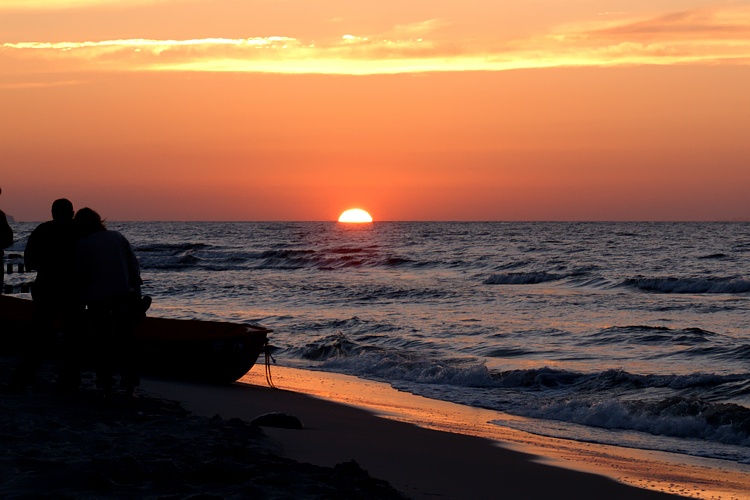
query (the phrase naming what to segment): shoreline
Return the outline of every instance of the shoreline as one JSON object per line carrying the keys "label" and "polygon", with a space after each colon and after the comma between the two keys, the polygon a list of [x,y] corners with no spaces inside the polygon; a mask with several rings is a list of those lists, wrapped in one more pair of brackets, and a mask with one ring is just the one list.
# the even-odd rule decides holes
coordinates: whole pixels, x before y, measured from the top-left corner
{"label": "shoreline", "polygon": [[591,495],[595,491],[608,498],[668,498],[676,496],[692,498],[750,499],[750,467],[708,459],[537,436],[487,423],[500,413],[429,399],[398,391],[385,384],[337,374],[279,366],[272,366],[273,381],[278,389],[268,387],[261,363],[231,387],[210,387],[148,379],[144,389],[180,401],[186,409],[198,415],[249,420],[262,413],[283,412],[297,415],[306,426],[306,430],[263,428],[285,457],[322,466],[330,466],[343,461],[354,460],[373,476],[384,480],[411,498],[492,498],[501,493],[523,499],[552,494],[557,498],[577,498]]}

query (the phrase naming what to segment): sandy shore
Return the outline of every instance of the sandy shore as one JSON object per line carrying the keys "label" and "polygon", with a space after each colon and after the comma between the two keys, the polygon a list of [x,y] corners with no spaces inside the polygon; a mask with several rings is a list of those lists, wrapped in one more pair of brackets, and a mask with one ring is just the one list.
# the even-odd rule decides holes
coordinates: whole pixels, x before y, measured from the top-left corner
{"label": "sandy shore", "polygon": [[[487,413],[400,393],[384,385],[336,375],[275,367],[272,372],[278,389],[267,387],[262,366],[257,366],[239,383],[218,387],[145,378],[137,400],[102,401],[90,387],[75,395],[58,395],[47,381],[28,394],[0,393],[0,406],[4,417],[0,425],[0,495],[4,498],[102,498],[389,498],[591,498],[626,499],[675,498],[658,490],[698,498],[747,498],[750,471],[724,469],[641,453],[555,440],[546,440],[487,424]],[[297,415],[304,425],[303,430],[250,426],[251,419],[272,411]],[[638,465],[622,472],[623,463]],[[8,363],[5,359],[2,372],[7,376]],[[619,481],[653,489],[638,488]]]}
{"label": "sandy shore", "polygon": [[330,468],[303,463],[282,456],[262,429],[236,419],[210,418],[192,414],[176,402],[143,393],[133,401],[120,394],[106,401],[94,390],[92,377],[84,373],[84,389],[75,394],[59,394],[50,382],[51,374],[43,372],[34,390],[18,393],[10,390],[7,381],[13,362],[0,358],[0,415],[0,499],[72,498],[192,498],[349,499],[402,498],[401,494],[384,481],[373,479],[354,462],[341,462]]}
{"label": "sandy shore", "polygon": [[240,383],[220,388],[150,381],[147,389],[178,399],[192,412],[206,416],[218,414],[225,418],[249,419],[268,411],[290,413],[299,416],[307,428],[300,430],[263,428],[285,457],[328,467],[342,461],[354,460],[373,476],[384,479],[410,498],[619,498],[672,498],[676,495],[695,498],[749,499],[750,468],[707,460],[697,460],[682,456],[544,438],[488,424],[499,415],[494,412],[426,399],[397,391],[386,385],[340,375],[278,367],[272,369],[276,391],[267,386],[262,366],[256,366]]}

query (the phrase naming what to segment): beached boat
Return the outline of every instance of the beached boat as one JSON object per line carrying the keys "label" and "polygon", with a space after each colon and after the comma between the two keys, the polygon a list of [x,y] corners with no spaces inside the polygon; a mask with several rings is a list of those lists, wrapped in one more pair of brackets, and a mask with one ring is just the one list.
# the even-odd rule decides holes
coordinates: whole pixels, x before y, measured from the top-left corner
{"label": "beached boat", "polygon": [[[236,381],[252,368],[260,355],[266,349],[270,330],[261,326],[238,323],[211,321],[170,319],[147,316],[140,321],[136,330],[136,338],[139,345],[141,368],[142,373],[168,378],[225,384]],[[6,350],[14,350],[18,348],[20,338],[31,326],[32,304],[30,300],[7,295],[0,295],[0,334],[2,347]]]}

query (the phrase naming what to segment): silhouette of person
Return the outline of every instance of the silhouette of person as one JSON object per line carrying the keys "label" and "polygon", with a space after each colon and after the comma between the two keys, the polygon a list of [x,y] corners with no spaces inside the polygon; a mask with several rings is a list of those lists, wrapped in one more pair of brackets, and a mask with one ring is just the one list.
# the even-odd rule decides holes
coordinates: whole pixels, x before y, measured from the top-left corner
{"label": "silhouette of person", "polygon": [[[10,246],[13,242],[13,233],[12,229],[8,223],[5,213],[0,209],[0,262],[4,256],[4,249]],[[4,283],[4,265],[0,265],[0,293],[3,293]],[[2,189],[0,187],[0,194],[2,193]]]}
{"label": "silhouette of person", "polygon": [[76,358],[78,350],[75,321],[79,307],[76,303],[73,286],[75,234],[73,228],[73,204],[65,198],[54,201],[51,208],[52,219],[37,226],[29,236],[24,252],[24,262],[28,270],[37,270],[36,278],[31,290],[33,302],[32,334],[25,339],[21,361],[14,375],[14,384],[20,387],[31,385],[46,354],[58,344],[58,330],[62,333],[61,356],[58,371],[58,384],[64,389],[76,390],[80,382],[80,371]]}
{"label": "silhouette of person", "polygon": [[139,382],[137,366],[134,332],[137,321],[142,315],[140,299],[142,281],[138,261],[127,239],[119,232],[107,229],[98,213],[88,207],[78,210],[73,220],[79,237],[76,243],[76,273],[82,298],[86,306],[93,333],[92,341],[95,347],[97,387],[106,395],[112,394],[116,367],[120,372],[120,383],[130,397]]}

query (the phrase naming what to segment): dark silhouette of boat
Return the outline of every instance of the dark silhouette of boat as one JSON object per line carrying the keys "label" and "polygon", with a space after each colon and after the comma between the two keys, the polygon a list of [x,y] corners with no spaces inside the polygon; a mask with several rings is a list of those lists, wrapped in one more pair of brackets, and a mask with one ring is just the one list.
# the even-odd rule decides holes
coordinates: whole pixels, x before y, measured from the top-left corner
{"label": "dark silhouette of boat", "polygon": [[[228,384],[237,380],[253,367],[261,353],[268,349],[268,335],[272,330],[256,325],[227,322],[162,318],[146,316],[139,321],[136,331],[142,373],[167,378],[221,384]],[[17,351],[23,335],[31,328],[32,300],[6,295],[0,295],[0,346],[6,351]]]}

